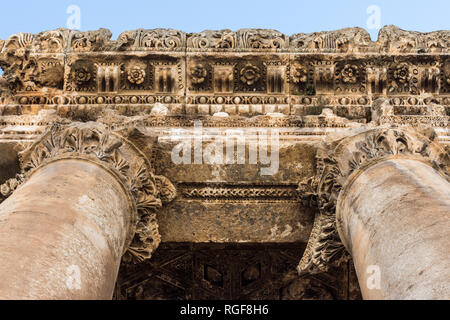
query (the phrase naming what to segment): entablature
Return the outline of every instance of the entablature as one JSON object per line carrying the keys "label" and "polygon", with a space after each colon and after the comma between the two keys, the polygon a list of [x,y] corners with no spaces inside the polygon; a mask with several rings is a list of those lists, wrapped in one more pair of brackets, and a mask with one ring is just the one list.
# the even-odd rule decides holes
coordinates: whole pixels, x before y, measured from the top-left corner
{"label": "entablature", "polygon": [[402,114],[409,115],[433,103],[443,105],[448,115],[450,106],[450,70],[449,31],[422,33],[405,31],[393,26],[387,26],[381,30],[377,42],[372,42],[368,33],[361,28],[349,28],[335,31],[287,36],[273,30],[252,29],[211,31],[189,34],[180,31],[163,29],[126,31],[115,40],[111,40],[111,33],[105,29],[85,32],[63,29],[43,32],[36,35],[20,33],[0,42],[0,66],[4,71],[0,84],[0,103],[7,105],[54,106],[117,105],[124,109],[142,108],[148,110],[158,103],[169,105],[169,114],[203,116],[223,112],[233,115],[251,116],[278,113],[289,115],[319,115],[323,106],[334,106],[338,115],[351,119],[369,118],[370,107],[375,100],[381,97],[387,98]]}

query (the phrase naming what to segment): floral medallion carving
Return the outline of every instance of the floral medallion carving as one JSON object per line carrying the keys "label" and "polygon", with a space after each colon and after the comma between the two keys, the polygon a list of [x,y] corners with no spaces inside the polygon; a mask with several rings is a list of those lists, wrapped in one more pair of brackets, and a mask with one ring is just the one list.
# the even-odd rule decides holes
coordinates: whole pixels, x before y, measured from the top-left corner
{"label": "floral medallion carving", "polygon": [[287,48],[289,41],[288,37],[279,32],[275,30],[246,29],[240,29],[237,36],[239,40],[240,46],[243,48],[255,49],[278,50]]}
{"label": "floral medallion carving", "polygon": [[73,75],[75,83],[78,85],[82,85],[90,81],[92,78],[91,70],[86,66],[81,66],[81,67],[74,69]]}
{"label": "floral medallion carving", "polygon": [[206,69],[203,65],[199,63],[192,66],[190,70],[191,80],[194,85],[198,85],[204,83],[206,79],[208,73]]}
{"label": "floral medallion carving", "polygon": [[303,84],[307,82],[308,78],[308,73],[307,69],[298,64],[294,64],[292,67],[291,72],[292,82],[296,84]]}
{"label": "floral medallion carving", "polygon": [[170,50],[177,51],[181,51],[185,45],[186,41],[186,34],[183,32],[171,29],[160,29],[162,28],[150,30],[140,29],[133,31],[128,31],[123,33],[119,36],[117,45],[120,49],[131,50],[160,51],[165,51]]}
{"label": "floral medallion carving", "polygon": [[145,81],[146,73],[144,69],[139,66],[132,66],[127,72],[127,78],[130,83],[138,85],[143,83]]}
{"label": "floral medallion carving", "polygon": [[401,64],[395,69],[393,74],[395,81],[396,81],[402,84],[406,84],[410,79],[411,77],[408,65],[404,64]]}
{"label": "floral medallion carving", "polygon": [[410,66],[407,62],[403,62],[391,67],[390,71],[390,75],[391,79],[389,89],[388,87],[388,92],[392,94],[398,93],[407,92],[411,94],[418,94],[418,88],[417,90],[418,82],[418,74],[419,72],[417,68]]}
{"label": "floral medallion carving", "polygon": [[342,76],[342,81],[345,83],[349,83],[351,84],[356,83],[358,74],[359,71],[357,66],[356,65],[352,65],[348,64],[343,68],[341,78]]}
{"label": "floral medallion carving", "polygon": [[240,71],[240,81],[245,84],[249,86],[251,86],[255,84],[261,77],[260,69],[256,66],[249,63],[248,62]]}

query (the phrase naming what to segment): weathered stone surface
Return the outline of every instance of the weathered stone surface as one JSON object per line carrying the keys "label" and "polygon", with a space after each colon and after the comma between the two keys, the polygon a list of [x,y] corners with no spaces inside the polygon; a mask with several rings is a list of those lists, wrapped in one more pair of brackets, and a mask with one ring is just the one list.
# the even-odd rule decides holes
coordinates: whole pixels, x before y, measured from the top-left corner
{"label": "weathered stone surface", "polygon": [[14,177],[19,170],[19,164],[17,152],[15,149],[15,145],[11,143],[0,144],[0,155],[1,153],[0,162],[0,184],[3,184],[7,180]]}
{"label": "weathered stone surface", "polygon": [[[348,277],[355,272],[350,264],[328,274],[323,274],[299,278],[294,271],[297,260],[298,253],[304,250],[304,243],[263,244],[224,244],[210,243],[206,244],[162,243],[155,255],[151,260],[138,265],[122,265],[118,280],[115,298],[131,300],[201,300],[205,299],[222,300],[296,300],[300,299],[309,300],[331,299],[335,300],[360,299],[358,284],[354,276]],[[143,278],[135,275],[149,275]],[[356,285],[357,291],[351,288]]]}
{"label": "weathered stone surface", "polygon": [[443,176],[448,177],[450,158],[449,154],[434,140],[435,136],[431,131],[431,136],[425,136],[419,133],[402,129],[396,129],[379,127],[375,129],[361,132],[348,137],[333,140],[328,144],[322,145],[317,154],[317,171],[316,175],[300,183],[299,191],[305,203],[317,208],[319,212],[316,216],[309,243],[298,267],[299,273],[312,272],[324,272],[333,264],[340,264],[348,258],[336,226],[340,222],[336,218],[336,205],[343,187],[347,183],[350,176],[357,170],[363,170],[375,162],[403,156],[426,162]]}
{"label": "weathered stone surface", "polygon": [[211,31],[188,35],[181,31],[161,29],[126,31],[116,40],[110,40],[111,32],[104,30],[83,32],[61,29],[41,33],[37,35],[19,33],[7,39],[0,53],[0,65],[4,71],[1,84],[2,98],[6,105],[34,106],[38,108],[75,109],[82,105],[86,109],[104,105],[115,105],[129,113],[149,112],[158,103],[166,103],[168,115],[185,115],[204,116],[224,112],[248,117],[276,112],[288,115],[304,115],[317,114],[325,106],[332,106],[337,115],[360,121],[370,121],[370,105],[381,96],[389,99],[398,115],[413,115],[416,108],[436,103],[444,106],[449,114],[450,62],[448,55],[448,31],[426,33],[410,32],[390,26],[381,29],[378,42],[372,42],[367,32],[359,28],[351,28],[334,31],[287,36],[273,30],[245,29],[234,32],[229,30]]}
{"label": "weathered stone surface", "polygon": [[[135,230],[128,235],[124,262],[147,260],[161,241],[177,245],[186,242],[201,246],[203,242],[254,244],[307,246],[296,254],[303,276],[283,285],[281,297],[295,299],[353,297],[359,295],[354,273],[348,268],[337,287],[352,284],[343,295],[319,284],[329,280],[319,279],[327,269],[335,277],[349,262],[333,267],[349,258],[337,230],[335,206],[342,187],[352,171],[363,169],[376,159],[405,155],[421,159],[448,176],[450,93],[449,31],[419,33],[388,26],[381,30],[378,42],[373,42],[365,30],[357,28],[288,36],[273,30],[252,29],[209,31],[189,35],[181,31],[164,29],[126,31],[113,41],[108,30],[82,32],[63,29],[43,32],[36,35],[20,33],[0,42],[0,66],[4,72],[0,80],[0,151],[6,151],[0,162],[3,198],[10,196],[19,185],[26,186],[30,173],[57,156],[87,158],[115,172],[137,205]],[[193,148],[190,164],[173,160],[173,149],[182,142],[193,142],[200,138],[201,160],[196,164]],[[232,149],[246,151],[241,161],[221,165],[213,142],[236,142]],[[263,150],[278,158],[275,171],[267,175],[261,173],[271,167],[260,159],[252,162],[249,156]],[[160,297],[160,291],[153,293],[148,286],[141,282],[126,295],[133,298]],[[235,296],[263,298],[265,290],[253,295],[244,288]],[[203,292],[196,294],[185,290],[196,297],[231,297],[224,294]],[[260,132],[277,134],[277,140],[258,141]],[[168,278],[154,283],[156,287],[167,288]],[[55,123],[65,130],[48,133]],[[30,172],[24,168],[29,159],[35,164]],[[232,139],[226,136],[231,128],[238,131]],[[138,274],[139,265],[126,266]],[[200,263],[197,276],[208,266]],[[299,181],[309,182],[297,191]],[[31,149],[18,158],[14,153]],[[8,170],[2,170],[2,163],[8,163]],[[141,178],[132,180],[136,171]],[[255,273],[253,269],[248,272],[250,279]],[[139,181],[136,189],[130,181]],[[137,170],[143,162],[145,171]],[[124,285],[133,287],[133,280]],[[178,290],[174,296],[184,296]]]}
{"label": "weathered stone surface", "polygon": [[50,164],[38,170],[10,197],[0,205],[0,254],[1,266],[0,299],[108,299],[112,297],[115,281],[128,232],[132,223],[133,210],[122,186],[113,175],[93,163],[77,160],[62,160]]}
{"label": "weathered stone surface", "polygon": [[237,242],[266,243],[307,242],[311,229],[313,217],[313,212],[308,208],[304,208],[294,201],[281,201],[270,200],[265,203],[261,200],[257,202],[250,197],[238,202],[235,198],[227,201],[215,200],[209,201],[200,199],[195,201],[178,200],[166,207],[158,214],[161,216],[159,225],[162,241],[175,242],[199,242],[232,243]]}
{"label": "weathered stone surface", "polygon": [[450,184],[447,179],[428,165],[416,160],[399,157],[378,163],[366,169],[355,172],[340,195],[337,213],[339,232],[354,260],[362,293],[364,299],[420,299],[424,300],[435,299],[450,299],[450,262],[448,256],[448,249],[450,245]]}

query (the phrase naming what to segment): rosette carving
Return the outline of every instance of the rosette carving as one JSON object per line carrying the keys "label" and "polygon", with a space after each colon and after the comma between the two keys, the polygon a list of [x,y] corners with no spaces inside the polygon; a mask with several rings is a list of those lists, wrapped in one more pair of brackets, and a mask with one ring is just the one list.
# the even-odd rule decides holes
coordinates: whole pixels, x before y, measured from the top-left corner
{"label": "rosette carving", "polygon": [[393,73],[393,76],[396,82],[397,81],[399,83],[404,84],[408,83],[411,77],[408,65],[404,63],[403,63],[396,67],[396,68]]}
{"label": "rosette carving", "polygon": [[193,84],[202,84],[206,79],[208,73],[206,68],[201,64],[196,64],[192,66],[190,70],[191,80]]}
{"label": "rosette carving", "polygon": [[255,84],[261,77],[261,72],[259,68],[258,67],[251,64],[246,64],[240,71],[240,78],[241,82],[249,86],[251,86]]}
{"label": "rosette carving", "polygon": [[449,154],[438,143],[433,141],[435,135],[429,134],[430,139],[416,132],[410,132],[406,130],[379,128],[368,131],[324,145],[318,151],[316,158],[316,175],[300,183],[298,190],[305,205],[317,208],[317,211],[312,231],[306,249],[298,267],[299,273],[316,273],[325,272],[332,266],[337,266],[348,259],[349,255],[341,241],[338,233],[336,215],[336,206],[339,195],[349,176],[354,172],[373,163],[394,157],[416,158],[427,162],[434,168],[448,179],[450,179],[448,175],[450,164]]}
{"label": "rosette carving", "polygon": [[56,124],[50,127],[39,140],[21,154],[21,161],[22,173],[15,178],[9,180],[0,187],[1,195],[5,198],[10,195],[40,167],[57,160],[68,158],[82,159],[96,162],[103,167],[116,173],[118,179],[129,193],[129,197],[135,209],[132,217],[123,259],[126,262],[139,262],[149,259],[160,243],[160,238],[156,216],[156,211],[165,203],[172,201],[176,195],[176,189],[167,178],[154,175],[151,171],[148,161],[133,144],[117,133],[111,131],[103,125],[92,123],[73,123],[69,125]]}
{"label": "rosette carving", "polygon": [[358,67],[356,65],[352,65],[349,64],[345,65],[341,73],[341,77],[343,82],[353,84],[357,82],[357,79],[359,71]]}
{"label": "rosette carving", "polygon": [[292,67],[291,75],[293,83],[299,84],[303,84],[307,82],[308,78],[308,72],[306,68],[305,68],[299,64],[294,64]]}
{"label": "rosette carving", "polygon": [[82,85],[90,81],[93,77],[92,78],[92,73],[87,66],[81,66],[79,67],[74,69],[73,75],[75,83],[78,85]]}
{"label": "rosette carving", "polygon": [[139,66],[133,66],[128,70],[127,74],[127,78],[130,83],[138,85],[143,83],[145,81],[146,73],[144,69]]}

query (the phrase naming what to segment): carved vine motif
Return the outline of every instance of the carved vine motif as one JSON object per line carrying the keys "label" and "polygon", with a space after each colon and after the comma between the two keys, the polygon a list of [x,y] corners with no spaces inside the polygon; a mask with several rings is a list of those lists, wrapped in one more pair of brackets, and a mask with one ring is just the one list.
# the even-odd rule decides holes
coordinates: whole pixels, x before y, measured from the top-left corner
{"label": "carved vine motif", "polygon": [[1,194],[5,198],[12,194],[14,190],[27,180],[36,169],[55,159],[73,157],[87,158],[98,162],[117,172],[123,183],[128,189],[135,202],[137,210],[135,225],[135,232],[122,260],[126,262],[140,262],[150,257],[160,243],[160,239],[155,211],[164,204],[172,201],[176,195],[176,189],[167,178],[155,175],[149,171],[146,161],[124,139],[97,124],[87,123],[85,124],[73,124],[66,126],[56,124],[49,128],[40,140],[22,154],[22,173],[15,178],[9,180],[0,187]]}
{"label": "carved vine motif", "polygon": [[347,64],[342,71],[341,76],[342,81],[345,83],[350,83],[352,84],[356,82],[357,80],[358,73],[359,71],[357,66],[353,65]]}
{"label": "carved vine motif", "polygon": [[105,29],[101,29],[97,31],[78,32],[76,31],[72,31],[70,44],[73,52],[89,52],[98,51],[108,46],[107,44],[113,34],[109,30]]}
{"label": "carved vine motif", "polygon": [[200,33],[192,34],[188,35],[187,48],[192,49],[199,49],[203,50],[214,49],[234,49],[236,46],[236,33],[230,30],[223,30],[219,31],[205,31]]}
{"label": "carved vine motif", "polygon": [[20,88],[34,87],[36,85],[34,82],[30,81],[37,70],[36,60],[30,57],[30,51],[29,47],[33,40],[34,36],[27,33],[21,33],[10,37],[5,43],[0,56],[0,67],[2,67],[4,71],[3,77],[9,85],[10,87],[15,89]]}
{"label": "carved vine motif", "polygon": [[237,34],[241,48],[256,49],[283,49],[288,47],[289,40],[286,36],[279,32],[274,30],[248,29],[239,30]]}
{"label": "carved vine motif", "polygon": [[181,51],[186,44],[186,34],[180,31],[169,29],[158,29],[148,30],[140,29],[133,31],[128,31],[121,34],[118,39],[118,45],[119,49],[134,50],[149,50],[164,51],[166,50]]}
{"label": "carved vine motif", "polygon": [[437,170],[449,179],[448,175],[450,164],[450,158],[448,152],[422,135],[398,129],[386,129],[382,128],[369,131],[323,146],[316,155],[316,175],[300,183],[298,190],[305,204],[318,209],[308,245],[298,267],[299,273],[316,273],[325,272],[332,266],[337,266],[350,258],[339,236],[336,224],[336,207],[339,194],[351,173],[372,160],[397,155],[405,155],[423,157]]}
{"label": "carved vine motif", "polygon": [[370,36],[364,29],[358,28],[347,28],[336,31],[324,32],[318,32],[310,34],[305,34],[301,33],[292,35],[290,38],[290,46],[297,51],[307,52],[312,50],[320,52],[363,52],[369,49],[371,44]]}
{"label": "carved vine motif", "polygon": [[321,32],[316,32],[309,34],[300,33],[289,36],[275,30],[263,29],[243,29],[235,31],[227,30],[207,30],[199,33],[187,34],[182,31],[170,29],[141,29],[126,31],[121,34],[117,40],[111,40],[111,32],[106,29],[82,32],[63,28],[42,32],[36,35],[21,33],[10,37],[7,41],[21,38],[21,46],[30,48],[34,52],[48,53],[114,51],[128,50],[163,51],[167,50],[182,51],[186,49],[190,51],[226,50],[249,51],[256,50],[304,52],[317,53],[321,52],[354,53],[376,52],[383,53],[444,53],[449,52],[450,35],[448,31],[440,31],[425,33],[406,31],[394,26],[386,26],[380,30],[380,36],[376,42],[371,41],[369,33],[361,28],[347,28],[333,31]]}
{"label": "carved vine motif", "polygon": [[40,44],[40,49],[42,52],[49,53],[60,53],[64,51],[65,47],[65,35],[63,31],[59,30],[55,30],[53,31],[49,31],[39,34],[36,38],[40,40],[39,46]]}
{"label": "carved vine motif", "polygon": [[[424,94],[432,94],[438,103],[449,105],[450,80],[448,63],[449,31],[426,33],[409,32],[390,26],[383,29],[378,42],[372,42],[367,32],[359,28],[352,28],[308,34],[297,34],[289,37],[277,31],[256,29],[208,31],[192,34],[170,29],[136,30],[123,32],[118,40],[110,40],[112,34],[106,29],[84,32],[62,29],[47,31],[37,34],[19,33],[6,40],[0,40],[0,65],[4,71],[3,79],[9,89],[3,92],[9,93],[7,102],[12,104],[15,93],[26,94],[36,91],[42,95],[69,96],[71,92],[112,92],[122,95],[128,91],[141,91],[150,96],[149,103],[154,99],[164,102],[156,93],[184,95],[183,89],[187,87],[194,93],[207,92],[212,94],[250,92],[260,94],[289,93],[292,104],[322,106],[308,97],[326,95],[331,99],[342,99],[335,103],[341,105],[369,105],[371,98],[379,95],[396,97],[397,105],[413,105],[422,103]],[[188,52],[200,53],[214,51],[228,54],[196,57],[207,70],[208,76],[190,77],[190,63],[185,63]],[[114,65],[121,66],[118,84],[103,86],[112,90],[103,90],[102,82],[108,80],[95,65]],[[250,86],[251,81],[240,82],[240,72],[247,62],[260,69],[260,79]],[[74,77],[75,67],[81,63],[87,67],[92,64],[93,70],[89,70],[90,80],[84,77],[89,71],[82,72],[80,77]],[[130,52],[149,51],[147,56],[138,55],[130,62]],[[292,52],[295,60],[285,59],[276,52]],[[100,99],[100,104],[113,104],[115,99]],[[136,62],[143,71],[128,70]],[[415,100],[405,99],[402,95],[418,95]],[[242,52],[250,53],[245,59],[237,58]],[[224,66],[232,66],[237,69],[231,73]],[[131,104],[139,103],[140,97],[136,97]],[[112,74],[110,69],[101,69],[107,74]],[[165,55],[160,51],[177,53]],[[421,55],[427,52],[437,53],[432,55]],[[334,98],[333,94],[347,96]],[[358,53],[359,59],[351,53]],[[102,56],[98,52],[109,53]],[[278,85],[279,77],[283,85]]]}

